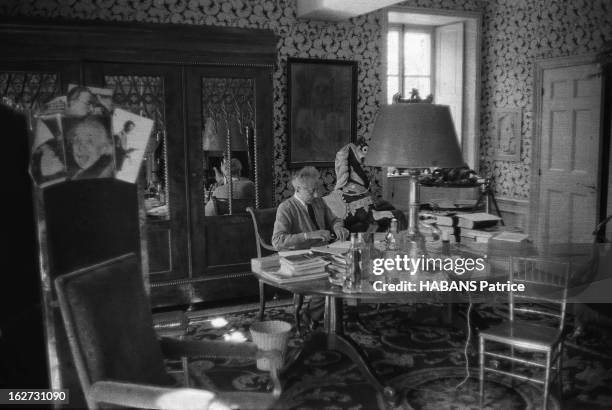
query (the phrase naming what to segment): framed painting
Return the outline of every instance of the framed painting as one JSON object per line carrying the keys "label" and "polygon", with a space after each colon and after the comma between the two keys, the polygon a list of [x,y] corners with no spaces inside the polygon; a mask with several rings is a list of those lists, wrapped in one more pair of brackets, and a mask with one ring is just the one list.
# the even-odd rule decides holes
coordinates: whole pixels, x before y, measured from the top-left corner
{"label": "framed painting", "polygon": [[494,159],[505,161],[520,161],[522,113],[521,109],[515,108],[505,108],[494,111],[494,137],[493,141],[494,151]]}
{"label": "framed painting", "polygon": [[305,59],[289,58],[287,67],[288,89],[288,163],[290,167],[299,167],[307,165],[322,166],[333,166],[336,152],[345,145],[354,141],[356,129],[356,101],[357,61]]}

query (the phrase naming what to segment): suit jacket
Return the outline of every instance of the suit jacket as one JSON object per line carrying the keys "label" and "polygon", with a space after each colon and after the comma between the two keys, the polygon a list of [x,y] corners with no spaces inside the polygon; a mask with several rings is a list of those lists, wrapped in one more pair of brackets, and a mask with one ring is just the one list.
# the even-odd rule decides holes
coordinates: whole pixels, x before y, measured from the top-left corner
{"label": "suit jacket", "polygon": [[333,232],[335,227],[344,227],[342,219],[335,217],[330,209],[321,198],[313,198],[312,204],[316,220],[319,227],[318,229],[311,220],[306,207],[294,196],[293,196],[280,204],[277,211],[272,238],[272,245],[279,251],[293,249],[304,249],[325,244],[320,240],[305,240],[303,233],[308,232],[315,231],[319,229],[326,229]]}

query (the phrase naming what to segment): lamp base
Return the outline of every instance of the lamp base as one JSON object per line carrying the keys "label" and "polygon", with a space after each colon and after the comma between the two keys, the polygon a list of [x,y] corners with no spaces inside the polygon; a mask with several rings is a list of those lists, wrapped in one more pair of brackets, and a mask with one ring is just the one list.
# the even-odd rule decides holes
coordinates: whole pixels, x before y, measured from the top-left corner
{"label": "lamp base", "polygon": [[[417,266],[421,266],[417,261],[426,259],[428,256],[427,250],[425,244],[425,239],[423,235],[419,232],[415,234],[406,234],[404,241],[404,249],[405,255],[412,261],[410,263],[412,267]],[[426,271],[419,268],[411,272],[411,275],[418,274]]]}
{"label": "lamp base", "polygon": [[[420,170],[413,169],[409,171],[409,208],[407,217],[408,221],[408,228],[403,239],[404,239],[404,251],[410,259],[415,261],[415,267],[416,265],[416,261],[421,258],[427,258],[428,254],[425,244],[425,238],[419,229],[419,225],[418,214],[420,206],[420,197],[418,177],[420,174]],[[413,274],[417,274],[421,272],[420,269]]]}

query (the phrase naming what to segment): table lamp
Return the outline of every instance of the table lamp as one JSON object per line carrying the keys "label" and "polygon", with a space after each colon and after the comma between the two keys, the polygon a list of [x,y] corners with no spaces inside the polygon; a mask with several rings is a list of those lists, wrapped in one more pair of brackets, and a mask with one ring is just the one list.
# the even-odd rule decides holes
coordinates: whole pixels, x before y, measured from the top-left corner
{"label": "table lamp", "polygon": [[387,167],[409,168],[409,202],[407,240],[412,243],[417,245],[419,251],[425,254],[424,237],[419,231],[418,223],[419,199],[419,188],[418,177],[422,169],[431,167],[446,168],[455,168],[465,166],[462,156],[451,115],[450,110],[448,106],[425,103],[398,103],[382,107],[376,119],[366,161],[368,165]]}

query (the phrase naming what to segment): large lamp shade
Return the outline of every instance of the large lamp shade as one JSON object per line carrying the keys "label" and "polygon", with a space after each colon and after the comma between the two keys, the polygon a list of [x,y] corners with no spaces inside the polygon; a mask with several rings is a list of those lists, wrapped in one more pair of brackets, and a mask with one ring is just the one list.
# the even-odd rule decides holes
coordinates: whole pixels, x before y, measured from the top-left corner
{"label": "large lamp shade", "polygon": [[465,165],[460,149],[450,111],[448,106],[425,103],[398,103],[382,107],[376,120],[366,161],[370,165],[403,168],[409,168],[409,181],[408,225],[405,244],[406,250],[416,257],[426,254],[425,239],[419,230],[418,214],[420,206],[419,201],[419,185],[418,181],[419,169],[432,167],[445,168],[457,168]]}
{"label": "large lamp shade", "polygon": [[444,105],[439,105],[424,103],[398,103],[396,104],[383,106],[380,111],[376,120],[366,160],[368,165],[404,168],[425,168],[429,167],[448,168],[457,168],[465,165],[459,145],[449,107]]}

